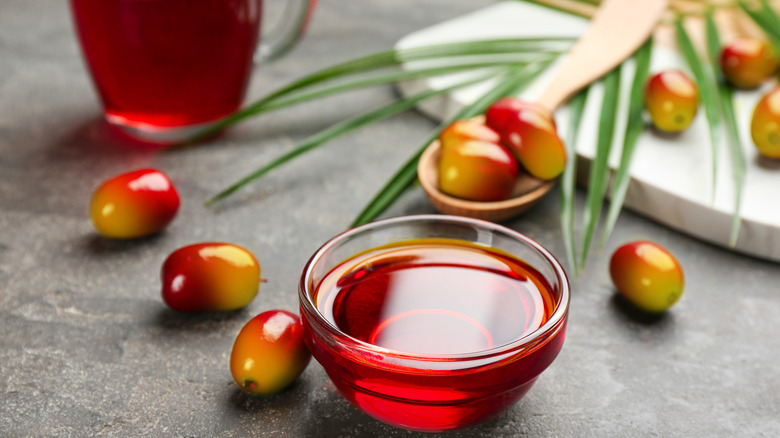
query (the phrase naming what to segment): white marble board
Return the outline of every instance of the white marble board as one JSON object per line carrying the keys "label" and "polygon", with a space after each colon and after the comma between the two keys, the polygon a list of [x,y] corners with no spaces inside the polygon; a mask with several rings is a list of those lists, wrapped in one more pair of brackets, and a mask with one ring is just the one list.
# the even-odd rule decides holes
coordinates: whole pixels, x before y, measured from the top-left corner
{"label": "white marble board", "polygon": [[[627,208],[688,234],[729,249],[765,259],[780,261],[780,162],[760,158],[751,141],[748,127],[752,111],[760,95],[776,84],[768,84],[759,90],[736,93],[736,105],[747,164],[746,180],[742,198],[740,234],[735,248],[728,245],[734,208],[734,190],[729,153],[725,144],[720,145],[715,190],[712,190],[712,155],[706,118],[701,108],[691,128],[680,135],[666,137],[647,129],[640,137],[631,168],[631,180],[625,203]],[[580,36],[588,26],[589,20],[525,2],[502,2],[475,12],[413,33],[400,40],[395,47],[402,48],[458,41],[516,36]],[[581,160],[589,161],[595,154],[598,118],[603,91],[597,83],[590,93],[580,130],[577,151]],[[449,116],[477,98],[491,84],[481,83],[422,103],[419,109],[432,117],[441,119]],[[459,79],[458,74],[398,83],[401,94],[408,95],[424,90],[444,88]],[[651,67],[652,72],[672,67],[686,70],[684,61],[674,50],[655,46]],[[542,91],[554,69],[555,64],[520,96],[531,100]],[[555,113],[562,138],[565,138],[567,110],[564,106]],[[620,146],[615,144],[610,162],[614,169],[618,164]],[[633,77],[630,67],[622,77],[623,87],[627,90]],[[623,110],[617,124],[624,127],[626,102],[621,102]],[[622,135],[615,135],[615,142],[622,142]],[[406,68],[415,68],[416,64],[409,63]]]}

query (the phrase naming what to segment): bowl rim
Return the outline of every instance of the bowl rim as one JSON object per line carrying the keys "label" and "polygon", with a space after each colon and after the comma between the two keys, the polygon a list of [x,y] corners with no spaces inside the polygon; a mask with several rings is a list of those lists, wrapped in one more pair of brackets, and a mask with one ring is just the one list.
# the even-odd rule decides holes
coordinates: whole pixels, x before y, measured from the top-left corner
{"label": "bowl rim", "polygon": [[[323,328],[331,338],[339,343],[369,354],[379,354],[403,360],[420,361],[457,362],[484,359],[523,351],[525,347],[533,347],[547,335],[556,331],[565,323],[570,303],[570,284],[563,266],[548,250],[526,235],[496,223],[479,219],[457,216],[429,214],[394,217],[375,221],[349,229],[332,237],[316,251],[306,263],[299,284],[298,293],[301,311],[312,317],[319,327]],[[455,223],[461,225],[473,225],[503,233],[526,244],[541,255],[549,264],[560,283],[560,299],[553,312],[544,324],[535,330],[511,342],[490,349],[464,353],[450,354],[435,354],[415,353],[378,346],[355,338],[342,331],[322,315],[308,292],[310,281],[314,267],[327,251],[344,239],[378,227],[385,227],[396,223],[423,222],[432,222]],[[307,319],[305,315],[301,314],[301,319]]]}

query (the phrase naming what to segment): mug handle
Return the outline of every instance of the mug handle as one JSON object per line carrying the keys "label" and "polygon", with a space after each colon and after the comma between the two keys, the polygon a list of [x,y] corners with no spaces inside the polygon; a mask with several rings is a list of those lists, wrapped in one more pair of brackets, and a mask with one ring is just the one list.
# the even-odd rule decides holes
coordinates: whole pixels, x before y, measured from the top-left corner
{"label": "mug handle", "polygon": [[261,41],[256,50],[254,58],[255,62],[267,61],[275,59],[281,56],[290,50],[300,39],[304,34],[312,14],[317,3],[317,0],[290,0],[286,1],[282,22],[276,24],[272,31],[261,37]]}

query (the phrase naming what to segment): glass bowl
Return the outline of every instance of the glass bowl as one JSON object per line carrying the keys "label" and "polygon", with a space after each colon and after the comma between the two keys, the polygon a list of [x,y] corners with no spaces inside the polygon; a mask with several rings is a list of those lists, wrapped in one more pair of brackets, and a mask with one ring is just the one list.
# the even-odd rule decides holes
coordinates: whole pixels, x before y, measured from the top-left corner
{"label": "glass bowl", "polygon": [[[493,223],[471,218],[439,215],[419,215],[380,220],[339,234],[320,247],[304,267],[299,289],[300,310],[307,346],[342,395],[373,418],[405,429],[434,432],[466,427],[499,415],[526,394],[541,373],[555,360],[563,344],[570,296],[569,282],[561,265],[546,249],[525,235]],[[386,299],[390,284],[396,294],[404,294],[417,307],[393,314]],[[384,336],[388,325],[398,325],[407,344],[394,345],[376,341]],[[410,275],[404,278],[376,277],[388,273]],[[522,286],[517,292],[505,284]],[[363,329],[365,321],[373,331]]]}

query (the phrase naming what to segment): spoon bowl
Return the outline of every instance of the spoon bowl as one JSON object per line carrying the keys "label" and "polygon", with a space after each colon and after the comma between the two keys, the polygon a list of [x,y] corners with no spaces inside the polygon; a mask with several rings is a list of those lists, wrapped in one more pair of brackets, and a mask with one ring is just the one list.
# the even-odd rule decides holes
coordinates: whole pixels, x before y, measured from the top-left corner
{"label": "spoon bowl", "polygon": [[438,165],[440,153],[440,145],[438,141],[434,141],[426,149],[421,156],[418,163],[418,178],[430,201],[438,211],[442,213],[468,217],[496,222],[504,221],[523,213],[529,209],[548,192],[555,186],[555,180],[545,181],[534,178],[526,173],[522,173],[516,180],[512,196],[505,200],[489,202],[467,200],[451,196],[441,191],[438,186]]}

